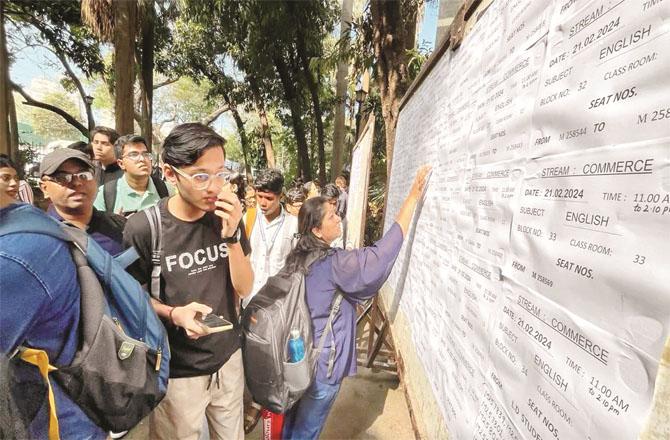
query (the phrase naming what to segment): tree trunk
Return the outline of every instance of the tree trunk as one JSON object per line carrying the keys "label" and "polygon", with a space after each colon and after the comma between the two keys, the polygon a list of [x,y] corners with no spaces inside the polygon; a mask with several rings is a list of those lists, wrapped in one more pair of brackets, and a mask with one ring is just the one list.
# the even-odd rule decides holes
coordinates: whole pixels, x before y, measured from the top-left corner
{"label": "tree trunk", "polygon": [[[18,159],[19,141],[18,125],[15,102],[11,89],[8,98],[9,125],[10,139],[10,144],[11,150],[13,154],[12,159],[17,160]],[[22,174],[23,170],[17,170]]]}
{"label": "tree trunk", "polygon": [[[326,183],[325,158],[325,140],[322,116],[322,111],[320,105],[318,85],[312,75],[309,64],[309,57],[307,53],[307,49],[305,43],[305,37],[302,31],[302,26],[298,25],[296,28],[296,47],[298,56],[307,85],[311,96],[313,111],[313,116],[316,124],[317,136],[317,155],[319,167],[318,172],[318,177],[321,187]],[[293,3],[289,2],[290,7],[293,7]]]}
{"label": "tree trunk", "polygon": [[[347,77],[349,66],[347,61],[340,61],[338,65],[336,76],[336,106],[334,120],[333,147],[331,173],[331,180],[334,180],[341,172],[343,165],[343,154],[345,134],[345,117],[347,88],[348,84]],[[342,3],[340,38],[348,38],[350,28],[350,24],[352,20],[353,0],[343,0]]]}
{"label": "tree trunk", "polygon": [[244,125],[244,123],[237,109],[237,106],[226,97],[225,98],[230,108],[231,113],[235,121],[239,136],[245,164],[245,168],[248,178],[251,178],[251,169],[248,158],[248,152],[249,142]]}
{"label": "tree trunk", "polygon": [[4,22],[4,2],[0,2],[0,153],[6,154],[11,157],[13,152],[11,147],[9,115],[9,97],[12,92],[9,82],[9,67]]}
{"label": "tree trunk", "polygon": [[263,99],[257,87],[256,81],[252,78],[248,78],[248,79],[259,118],[260,122],[260,135],[264,148],[268,168],[276,168],[276,165],[271,135],[269,123]]}
{"label": "tree trunk", "polygon": [[152,137],[153,97],[154,49],[154,31],[155,13],[153,1],[147,1],[144,8],[141,26],[142,37],[141,58],[141,67],[140,71],[141,81],[141,132],[147,143],[149,150],[152,151]]}
{"label": "tree trunk", "polygon": [[134,133],[134,104],[133,106],[135,68],[134,67],[136,16],[137,9],[136,2],[123,0],[113,0],[115,21],[114,32],[114,65],[116,82],[115,87],[115,128],[122,135]]}
{"label": "tree trunk", "polygon": [[309,155],[309,148],[306,139],[305,130],[302,118],[302,110],[299,96],[295,87],[295,83],[291,77],[285,61],[279,56],[275,56],[273,60],[282,84],[286,101],[289,106],[294,134],[296,138],[297,148],[298,176],[305,181],[312,181],[312,176]]}
{"label": "tree trunk", "polygon": [[371,0],[370,5],[373,27],[373,45],[377,62],[377,80],[381,94],[382,114],[385,126],[387,177],[390,174],[400,102],[409,85],[406,50],[413,48],[415,37],[417,9],[415,2],[409,1],[395,1]]}

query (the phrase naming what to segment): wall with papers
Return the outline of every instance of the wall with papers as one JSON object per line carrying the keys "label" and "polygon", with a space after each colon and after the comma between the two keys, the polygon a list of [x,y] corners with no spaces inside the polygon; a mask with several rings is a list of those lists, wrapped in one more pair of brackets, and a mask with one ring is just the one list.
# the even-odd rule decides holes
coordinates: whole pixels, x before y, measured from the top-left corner
{"label": "wall with papers", "polygon": [[459,49],[443,53],[403,105],[398,124],[385,225],[388,229],[420,164],[430,163],[434,170],[423,203],[382,296],[391,322],[396,346],[405,364],[407,384],[414,412],[423,420],[428,438],[479,439],[636,439],[651,409],[655,380],[670,328],[670,126],[670,0],[494,0],[478,17]]}

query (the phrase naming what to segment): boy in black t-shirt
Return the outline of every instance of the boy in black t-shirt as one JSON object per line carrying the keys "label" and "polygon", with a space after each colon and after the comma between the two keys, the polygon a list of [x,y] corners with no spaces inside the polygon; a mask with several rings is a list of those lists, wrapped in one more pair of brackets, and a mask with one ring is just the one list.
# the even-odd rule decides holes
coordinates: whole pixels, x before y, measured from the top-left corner
{"label": "boy in black t-shirt", "polygon": [[[176,195],[159,202],[163,235],[163,242],[160,301],[152,300],[154,308],[165,324],[169,336],[171,352],[170,377],[167,395],[150,417],[151,439],[199,439],[203,417],[207,417],[210,439],[243,439],[242,402],[244,379],[238,325],[232,330],[207,335],[196,320],[197,314],[213,313],[235,323],[235,294],[246,297],[252,289],[253,275],[248,256],[250,249],[241,224],[242,205],[226,181],[231,172],[225,168],[224,139],[204,125],[192,123],[176,126],[164,141],[162,156],[164,175],[178,190]],[[128,270],[142,283],[151,284],[151,233],[147,215],[143,212],[130,217],[124,231],[124,244],[135,248],[141,258]]]}

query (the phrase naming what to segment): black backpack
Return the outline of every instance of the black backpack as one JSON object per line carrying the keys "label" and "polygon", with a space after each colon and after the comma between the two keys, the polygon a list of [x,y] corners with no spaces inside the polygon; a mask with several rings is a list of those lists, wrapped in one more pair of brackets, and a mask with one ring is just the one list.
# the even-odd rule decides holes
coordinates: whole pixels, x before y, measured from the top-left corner
{"label": "black backpack", "polygon": [[[333,321],[338,313],[343,296],[339,291],[333,300],[328,322],[316,349],[314,346],[311,315],[305,299],[305,276],[307,269],[319,257],[317,252],[308,257],[304,271],[288,272],[285,267],[276,275],[269,278],[267,282],[252,299],[242,313],[241,320],[244,335],[243,350],[244,371],[247,385],[255,401],[264,407],[275,413],[286,413],[302,396],[314,379],[316,372],[316,365],[326,339],[330,333],[331,343],[327,376],[331,375],[335,358],[335,342],[332,327]],[[288,362],[288,343],[292,329],[298,329],[304,342],[305,354],[303,360],[295,363]]]}
{"label": "black backpack", "polygon": [[[109,213],[114,213],[114,208],[117,196],[117,179],[106,182],[103,186],[103,194],[105,205],[105,211]],[[168,197],[169,193],[168,189],[164,181],[152,173],[151,178],[160,198]]]}

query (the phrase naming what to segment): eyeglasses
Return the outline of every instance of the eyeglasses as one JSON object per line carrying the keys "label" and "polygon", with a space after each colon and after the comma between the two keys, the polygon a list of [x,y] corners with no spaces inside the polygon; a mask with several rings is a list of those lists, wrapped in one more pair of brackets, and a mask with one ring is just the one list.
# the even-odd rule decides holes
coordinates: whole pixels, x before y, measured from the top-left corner
{"label": "eyeglasses", "polygon": [[221,180],[226,183],[234,180],[238,173],[227,170],[218,172],[214,174],[202,173],[198,173],[191,175],[188,174],[175,167],[171,166],[171,167],[176,173],[189,180],[190,180],[193,186],[197,190],[204,190],[208,188],[212,181],[212,180],[217,179]]}
{"label": "eyeglasses", "polygon": [[142,161],[143,160],[148,161],[152,161],[153,157],[151,153],[149,152],[140,152],[134,151],[122,156],[122,160],[124,158],[128,158],[136,162]]}
{"label": "eyeglasses", "polygon": [[75,178],[83,182],[93,181],[94,177],[94,173],[90,171],[82,171],[84,172],[72,173],[66,173],[62,172],[56,173],[50,176],[45,176],[45,179],[55,182],[61,185],[67,185],[72,184]]}

